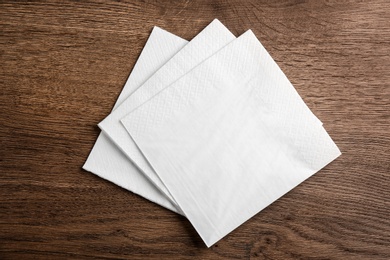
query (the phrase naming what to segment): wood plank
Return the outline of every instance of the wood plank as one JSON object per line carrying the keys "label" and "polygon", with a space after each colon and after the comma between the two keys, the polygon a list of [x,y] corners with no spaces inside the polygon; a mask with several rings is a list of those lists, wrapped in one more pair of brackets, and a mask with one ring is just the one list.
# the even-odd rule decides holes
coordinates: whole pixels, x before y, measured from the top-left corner
{"label": "wood plank", "polygon": [[[390,259],[390,72],[390,2],[386,0],[364,1],[308,1],[290,0],[276,1],[159,1],[1,1],[0,6],[0,85],[0,259],[132,258],[136,259],[189,258],[212,259],[250,258],[267,259]],[[96,126],[110,111],[154,25],[158,26],[189,40],[215,18],[219,18],[236,36],[251,28],[289,78],[308,105],[321,120],[343,153],[340,158],[257,215],[208,250],[188,221],[140,197],[80,169],[100,132]]]}

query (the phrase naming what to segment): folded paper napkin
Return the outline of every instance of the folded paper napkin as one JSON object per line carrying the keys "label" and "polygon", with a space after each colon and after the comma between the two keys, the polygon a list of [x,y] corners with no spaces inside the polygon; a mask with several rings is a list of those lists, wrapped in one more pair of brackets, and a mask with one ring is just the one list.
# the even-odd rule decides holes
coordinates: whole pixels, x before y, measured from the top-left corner
{"label": "folded paper napkin", "polygon": [[[164,207],[180,214],[183,214],[178,206],[161,193],[161,191],[154,186],[145,175],[140,172],[137,168],[104,133],[101,133],[82,168],[118,185]],[[187,41],[157,27],[155,27],[152,32],[119,97],[114,107],[114,112],[118,107],[127,98],[162,66],[187,44]]]}
{"label": "folded paper napkin", "polygon": [[175,200],[165,186],[161,181],[158,175],[154,173],[149,164],[121,124],[119,120],[124,116],[157,94],[162,90],[184,75],[201,62],[223,47],[235,38],[233,34],[217,20],[215,20],[200,33],[161,68],[150,78],[112,113],[98,125],[111,139],[128,157],[131,161],[135,163],[150,180],[175,204]]}
{"label": "folded paper napkin", "polygon": [[[147,180],[139,178],[130,178],[138,183],[126,187],[145,187],[145,191],[136,191],[141,195],[186,216],[204,241],[207,246],[211,246],[240,225],[338,157],[341,153],[320,122],[309,109],[282,71],[250,30],[236,39],[218,20],[214,20],[211,24],[162,66],[117,108],[98,125],[113,142],[106,141],[111,146],[115,145],[124,153],[113,155],[133,162],[129,176],[146,176]],[[105,168],[106,177],[110,175],[109,168]],[[95,166],[96,171],[104,166]],[[118,181],[119,185],[126,186]]]}

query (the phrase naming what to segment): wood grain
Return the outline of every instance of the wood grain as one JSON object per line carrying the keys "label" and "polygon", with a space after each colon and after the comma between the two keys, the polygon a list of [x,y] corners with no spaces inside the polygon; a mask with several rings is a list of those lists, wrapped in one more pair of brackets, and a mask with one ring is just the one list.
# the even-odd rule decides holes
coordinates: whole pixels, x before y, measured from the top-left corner
{"label": "wood grain", "polygon": [[[390,259],[390,43],[390,2],[386,0],[370,1],[309,1],[291,0],[275,1],[147,1],[0,1],[1,93],[0,98],[0,259],[83,259],[87,258],[108,259],[156,259],[169,258],[230,259],[234,258],[283,259]],[[109,113],[154,24],[189,40],[215,18],[219,18],[236,36],[251,28],[281,67],[308,105],[321,120],[343,153],[340,158],[244,224],[208,250],[188,221],[146,200],[82,170],[82,166],[99,133],[96,124]]]}

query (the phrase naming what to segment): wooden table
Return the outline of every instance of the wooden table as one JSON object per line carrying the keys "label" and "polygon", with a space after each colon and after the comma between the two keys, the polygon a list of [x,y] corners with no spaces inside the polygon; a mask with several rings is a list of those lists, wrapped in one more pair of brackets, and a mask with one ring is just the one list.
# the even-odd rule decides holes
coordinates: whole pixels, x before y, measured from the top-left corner
{"label": "wooden table", "polygon": [[[92,1],[88,3],[72,1],[48,2],[1,1],[0,8],[1,83],[0,114],[0,259],[20,259],[37,258],[60,259],[96,258],[100,259],[123,258],[185,258],[215,259],[222,258],[296,259],[390,259],[390,4],[389,0],[367,1],[227,1]],[[96,125],[109,113],[154,25],[158,26],[189,40],[215,18],[219,18],[236,36],[251,28],[281,67],[308,105],[320,119],[343,153],[341,157],[241,226],[208,250],[187,220],[81,169],[99,133]]]}

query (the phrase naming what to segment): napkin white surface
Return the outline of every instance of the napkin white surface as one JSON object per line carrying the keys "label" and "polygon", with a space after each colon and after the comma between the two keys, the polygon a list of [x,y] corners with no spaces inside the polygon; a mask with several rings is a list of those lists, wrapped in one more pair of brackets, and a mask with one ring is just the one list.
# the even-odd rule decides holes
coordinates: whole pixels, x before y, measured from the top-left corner
{"label": "napkin white surface", "polygon": [[316,118],[306,106],[294,88],[252,32],[248,31],[146,103],[122,119],[122,122],[187,217],[209,247],[250,218],[325,166],[340,155],[339,150]]}
{"label": "napkin white surface", "polygon": [[[236,38],[221,22],[215,19],[180,51],[150,78],[136,91],[130,96],[112,113],[98,125],[111,139],[142,171],[152,182],[174,202],[172,196],[152,169],[147,161],[139,150],[134,142],[120,122],[121,118],[157,94],[165,88],[187,73],[197,65],[225,46],[230,42]],[[160,109],[164,109],[162,106]]]}
{"label": "napkin white surface", "polygon": [[[182,213],[175,204],[170,200],[145,177],[115,145],[104,133],[100,133],[96,142],[88,158],[83,167],[84,169],[139,195],[166,208],[176,212]],[[119,105],[124,100],[140,86],[174,55],[188,43],[183,39],[155,26],[123,89],[114,107],[114,111]]]}

